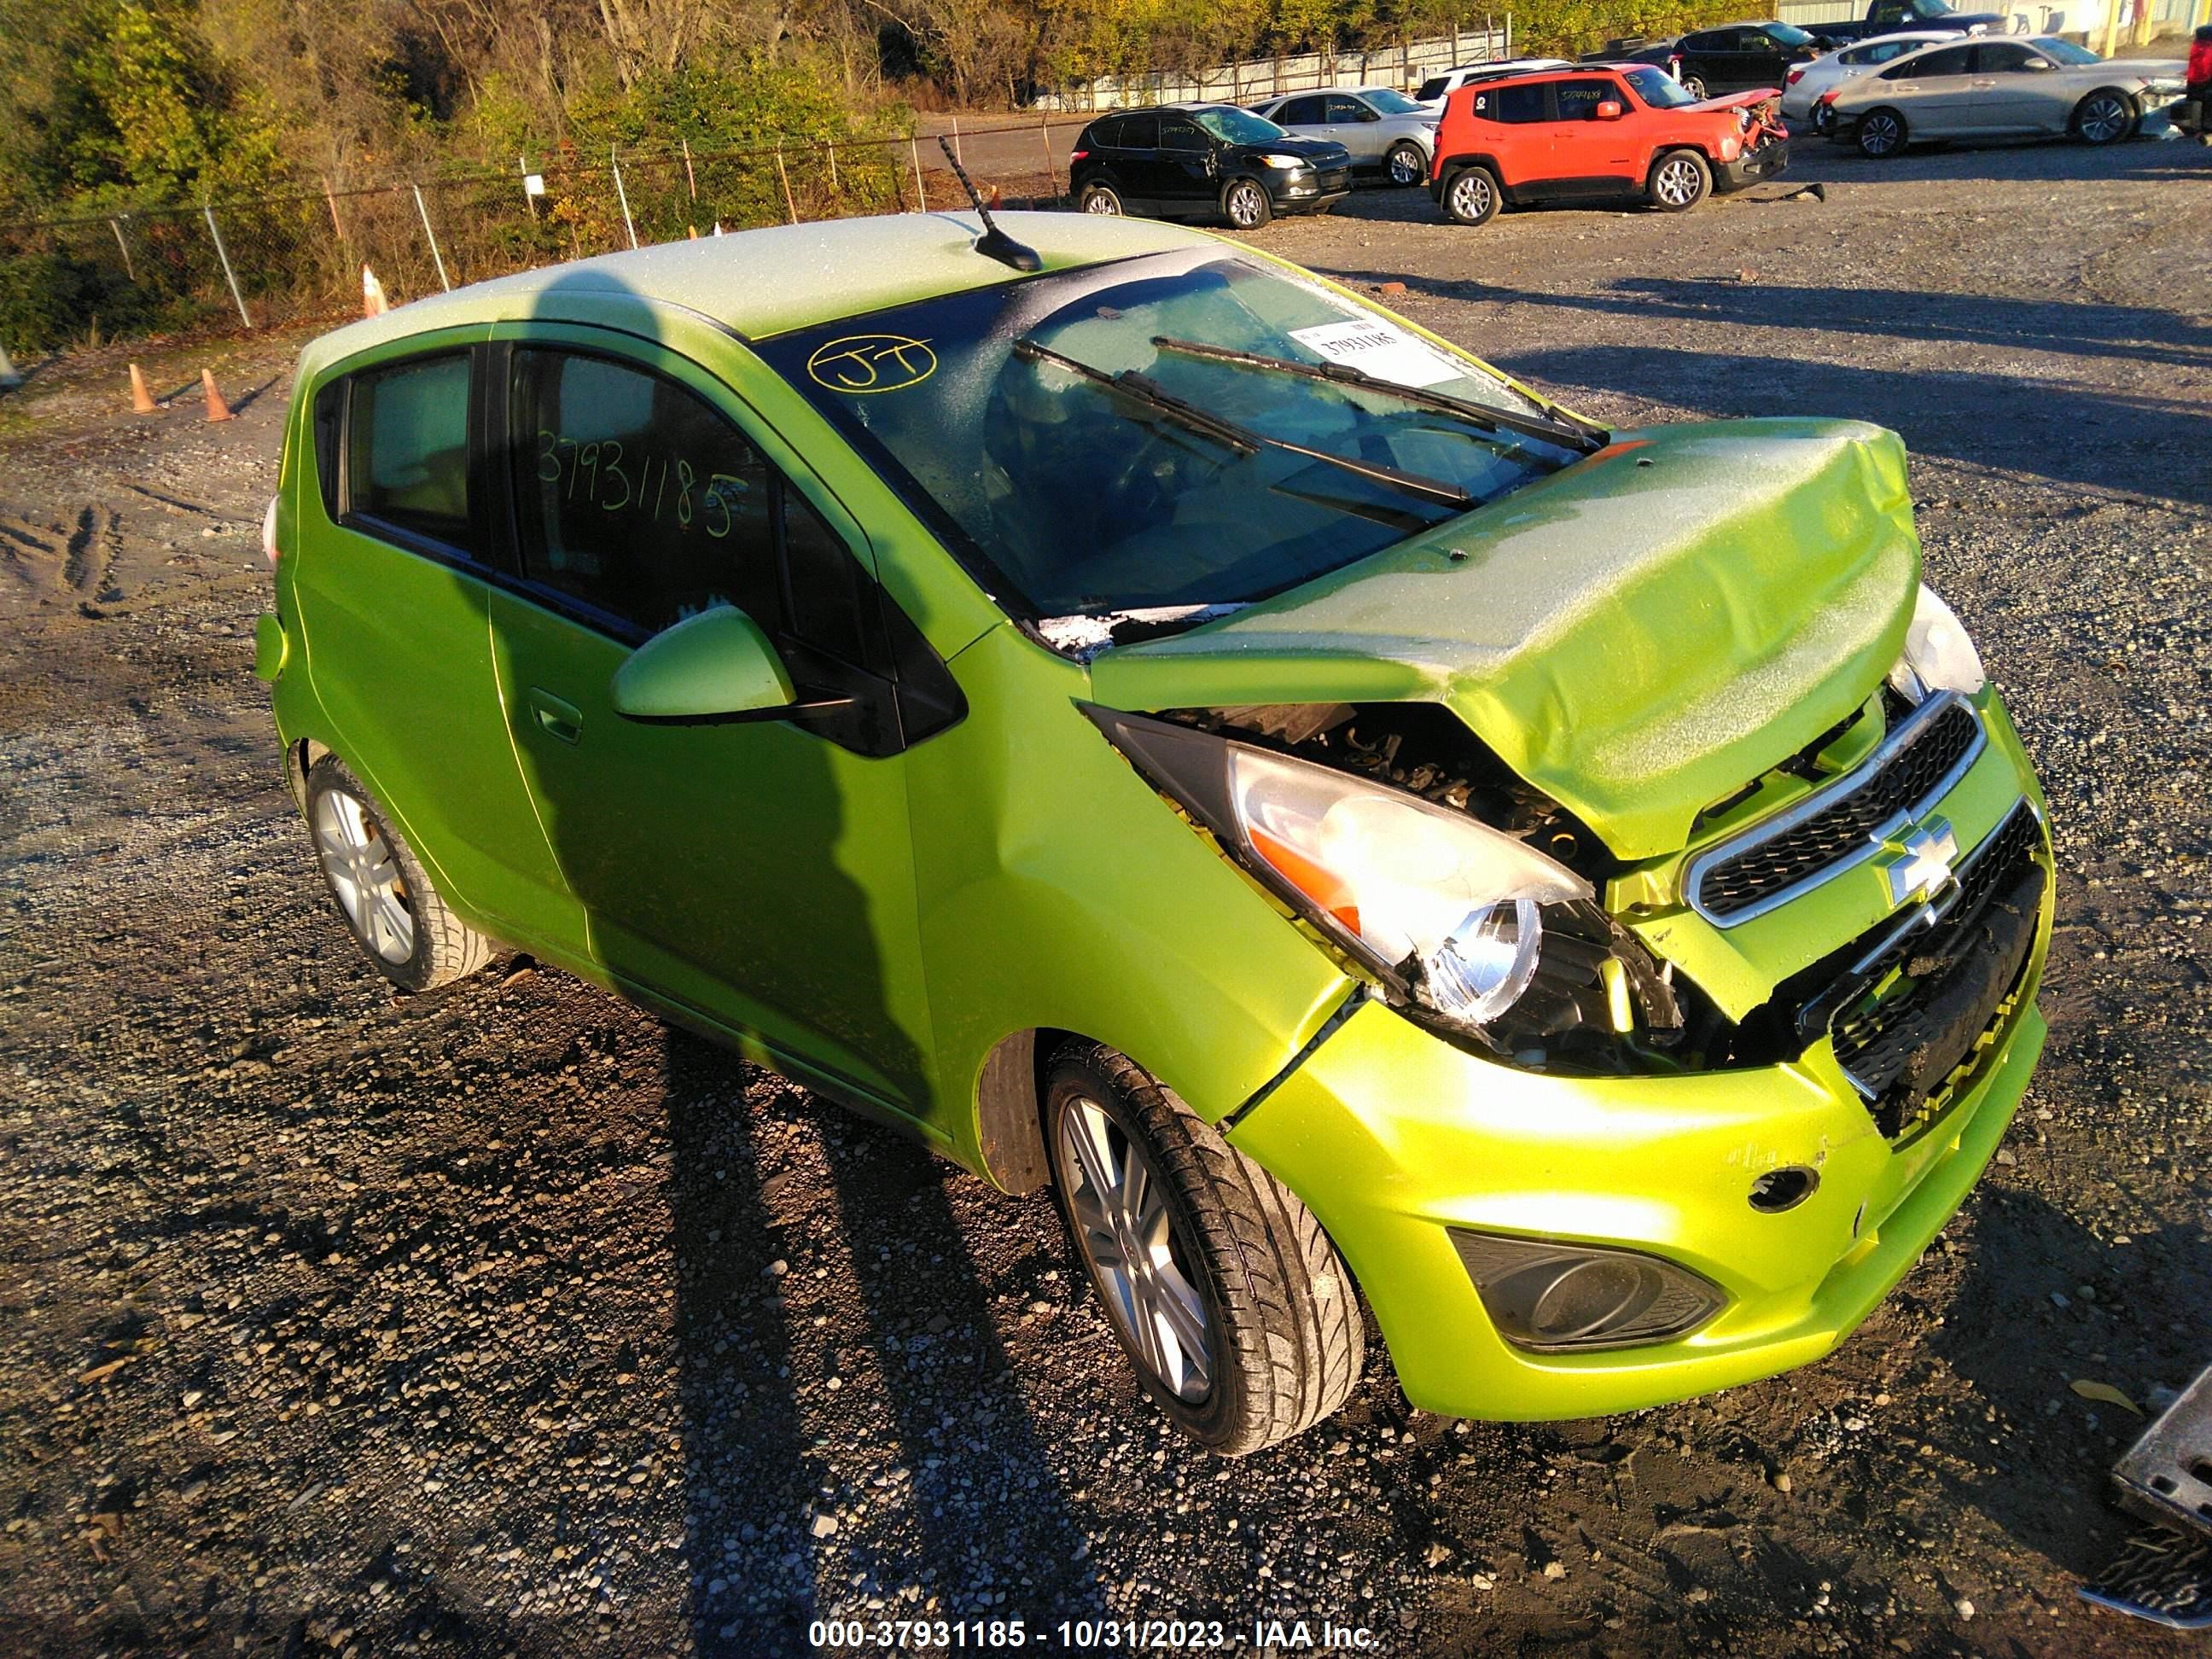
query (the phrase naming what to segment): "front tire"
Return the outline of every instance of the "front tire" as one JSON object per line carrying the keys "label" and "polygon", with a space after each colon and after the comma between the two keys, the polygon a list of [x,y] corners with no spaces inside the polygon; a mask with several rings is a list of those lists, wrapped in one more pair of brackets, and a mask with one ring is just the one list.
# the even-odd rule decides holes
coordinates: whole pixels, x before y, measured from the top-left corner
{"label": "front tire", "polygon": [[1647,189],[1652,204],[1665,212],[1684,212],[1702,202],[1711,191],[1712,177],[1710,167],[1702,155],[1690,149],[1676,149],[1662,155],[1654,164]]}
{"label": "front tire", "polygon": [[1469,167],[1453,175],[1445,187],[1443,204],[1447,216],[1455,222],[1472,227],[1484,225],[1497,215],[1502,204],[1502,192],[1495,176],[1486,167]]}
{"label": "front tire", "polygon": [[304,805],[321,871],[353,934],[376,969],[404,990],[420,992],[447,984],[483,968],[492,957],[493,944],[465,924],[446,906],[404,840],[393,828],[371,794],[334,754],[318,761],[307,777]]}
{"label": "front tire", "polygon": [[1104,184],[1093,181],[1084,185],[1079,194],[1078,204],[1081,211],[1086,214],[1121,217],[1124,212],[1123,204],[1117,192]]}
{"label": "front tire", "polygon": [[1241,231],[1254,231],[1265,227],[1273,216],[1273,204],[1266,189],[1251,179],[1232,179],[1222,191],[1221,211],[1232,227]]}
{"label": "front tire", "polygon": [[2108,88],[2091,92],[2075,107],[2069,124],[2075,137],[2087,144],[2099,146],[2112,143],[2129,137],[2137,124],[2138,113],[2133,101],[2124,93]]}
{"label": "front tire", "polygon": [[1903,116],[1895,109],[1884,106],[1869,112],[1859,119],[1856,135],[1856,143],[1862,155],[1875,160],[1887,159],[1902,153],[1909,142],[1909,130]]}
{"label": "front tire", "polygon": [[1293,1436],[1338,1410],[1358,1380],[1364,1359],[1364,1328],[1351,1278],[1323,1230],[1298,1199],[1129,1060],[1099,1045],[1079,1042],[1065,1045],[1052,1060],[1045,1087],[1044,1126],[1054,1182],[1071,1237],[1145,1391],[1185,1433],[1221,1455],[1239,1456]]}
{"label": "front tire", "polygon": [[1391,148],[1385,159],[1385,167],[1388,177],[1394,185],[1403,187],[1417,185],[1428,176],[1428,160],[1419,146],[1410,142],[1401,142]]}

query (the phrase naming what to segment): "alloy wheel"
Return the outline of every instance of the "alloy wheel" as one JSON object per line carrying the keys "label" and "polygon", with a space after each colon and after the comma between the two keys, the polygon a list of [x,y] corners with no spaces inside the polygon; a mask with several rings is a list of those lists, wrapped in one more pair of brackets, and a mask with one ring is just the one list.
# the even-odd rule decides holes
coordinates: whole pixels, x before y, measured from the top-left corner
{"label": "alloy wheel", "polygon": [[1082,210],[1087,214],[1106,216],[1118,216],[1121,211],[1119,201],[1111,192],[1099,188],[1093,188],[1085,193],[1082,202]]}
{"label": "alloy wheel", "polygon": [[1707,98],[1706,84],[1699,78],[1692,76],[1683,82],[1684,89],[1696,100],[1702,101]]}
{"label": "alloy wheel", "polygon": [[1469,222],[1477,222],[1487,216],[1492,208],[1493,189],[1488,176],[1477,169],[1461,173],[1452,183],[1450,191],[1452,210],[1455,216]]}
{"label": "alloy wheel", "polygon": [[1182,1401],[1205,1400],[1213,1383],[1210,1319],[1188,1264],[1192,1261],[1167,1206],[1167,1188],[1140,1148],[1093,1098],[1079,1095],[1067,1102],[1060,1116],[1065,1167],[1075,1175],[1067,1199],[1079,1244],[1117,1326],[1152,1376]]}
{"label": "alloy wheel", "polygon": [[1228,198],[1228,211],[1231,222],[1239,228],[1249,229],[1261,224],[1264,204],[1261,191],[1256,185],[1244,181],[1232,187]]}
{"label": "alloy wheel", "polygon": [[1389,173],[1393,182],[1401,186],[1411,185],[1419,180],[1424,172],[1418,153],[1407,147],[1401,146],[1391,151],[1389,160]]}
{"label": "alloy wheel", "polygon": [[2078,122],[2081,136],[2090,143],[2100,144],[2112,142],[2124,133],[2130,121],[2130,113],[2115,94],[2105,94],[2094,96],[2082,106]]}
{"label": "alloy wheel", "polygon": [[391,843],[358,799],[336,789],[325,791],[316,803],[313,828],[319,863],[349,921],[374,952],[388,963],[404,963],[414,954],[415,925],[400,868]]}
{"label": "alloy wheel", "polygon": [[1859,139],[1861,149],[1870,156],[1884,156],[1893,153],[1902,143],[1902,132],[1896,118],[1886,112],[1877,112],[1866,117],[1861,123]]}
{"label": "alloy wheel", "polygon": [[1701,181],[1695,164],[1686,157],[1678,156],[1662,164],[1654,179],[1654,193],[1669,207],[1680,208],[1693,204],[1701,194]]}

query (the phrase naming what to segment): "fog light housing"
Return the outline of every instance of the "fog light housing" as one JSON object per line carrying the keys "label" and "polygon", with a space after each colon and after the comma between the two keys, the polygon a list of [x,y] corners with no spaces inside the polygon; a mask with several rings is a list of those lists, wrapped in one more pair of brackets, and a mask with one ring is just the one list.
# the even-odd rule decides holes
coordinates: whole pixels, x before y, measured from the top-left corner
{"label": "fog light housing", "polygon": [[1451,1229],[1451,1238],[1492,1322],[1507,1340],[1523,1349],[1553,1352],[1621,1347],[1659,1342],[1685,1334],[1707,1322],[1726,1304],[1726,1295],[1705,1279],[1683,1267],[1640,1253],[1598,1246],[1498,1236]]}

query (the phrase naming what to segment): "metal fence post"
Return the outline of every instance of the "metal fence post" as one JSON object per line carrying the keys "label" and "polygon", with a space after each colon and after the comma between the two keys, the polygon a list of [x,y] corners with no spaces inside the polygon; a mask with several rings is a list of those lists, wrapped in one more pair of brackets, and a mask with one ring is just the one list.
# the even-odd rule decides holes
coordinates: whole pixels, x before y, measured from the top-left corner
{"label": "metal fence post", "polygon": [[410,186],[432,252],[442,289],[449,292],[452,287],[419,185],[410,183]]}
{"label": "metal fence post", "polygon": [[1056,161],[1051,142],[1048,118],[1041,114],[1040,129],[1047,167],[1047,177],[1052,193],[1056,198],[1060,193]]}
{"label": "metal fence post", "polygon": [[691,155],[688,143],[688,137],[680,141],[686,170],[689,199],[696,204],[697,198],[696,180]]}
{"label": "metal fence post", "polygon": [[782,148],[779,142],[775,152],[775,161],[780,180],[786,198],[790,223],[795,225],[799,222],[792,191],[786,169]]}
{"label": "metal fence post", "polygon": [[135,283],[135,272],[130,250],[118,218],[112,216],[108,222],[114,234],[125,268],[126,278]]}
{"label": "metal fence post", "polygon": [[239,287],[213,214],[210,202],[204,200],[204,214],[228,284],[244,326],[250,331],[253,325]]}
{"label": "metal fence post", "polygon": [[627,200],[626,192],[615,149],[611,143],[610,149],[611,167],[616,185],[630,246],[634,251],[640,246]]}
{"label": "metal fence post", "polygon": [[828,141],[826,144],[829,170],[833,195],[842,194],[836,161],[836,148],[834,141]]}
{"label": "metal fence post", "polygon": [[921,167],[919,160],[918,143],[911,133],[909,138],[910,153],[917,192],[917,211],[927,212],[926,191]]}

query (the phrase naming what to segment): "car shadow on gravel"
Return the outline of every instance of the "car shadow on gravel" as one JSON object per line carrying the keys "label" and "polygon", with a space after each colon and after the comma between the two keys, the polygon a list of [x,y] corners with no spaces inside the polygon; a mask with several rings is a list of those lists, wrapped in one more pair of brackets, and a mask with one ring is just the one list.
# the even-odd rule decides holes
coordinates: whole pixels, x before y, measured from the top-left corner
{"label": "car shadow on gravel", "polygon": [[[990,1297],[945,1184],[954,1171],[911,1141],[860,1122],[698,1037],[670,1030],[665,1066],[678,1297],[675,1320],[691,1571],[688,1615],[698,1653],[751,1654],[813,1651],[809,1627],[816,1620],[978,1617],[1102,1608],[1084,1529],[1072,1518],[996,1328]],[[793,1155],[770,1134],[778,1115],[814,1120],[822,1158]],[[877,1472],[863,1486],[854,1467]]]}
{"label": "car shadow on gravel", "polygon": [[1885,369],[1792,357],[1699,352],[1660,347],[1591,346],[1495,355],[1493,362],[1517,379],[1568,392],[1612,395],[1622,386],[1643,386],[1673,404],[1718,416],[1817,414],[1871,420],[1899,430],[1911,451],[1992,468],[2027,471],[2103,490],[2127,489],[2187,504],[2212,503],[2212,471],[2201,466],[2207,424],[2197,406],[2145,398],[2094,392],[2060,382],[1977,373],[1948,373],[1917,368]]}
{"label": "car shadow on gravel", "polygon": [[[1978,1510],[2025,1546],[2083,1579],[2093,1578],[2128,1528],[2108,1499],[2108,1469],[2145,1425],[2146,1419],[2071,1391],[2076,1380],[2112,1384],[2154,1416],[2153,1389],[2181,1389],[2211,1359],[2192,1288],[2212,1284],[2212,1239],[2200,1227],[2172,1226],[2103,1238],[2031,1189],[1990,1182],[1975,1203],[1965,1273],[1929,1345],[1931,1353],[1973,1385],[1971,1393],[1952,1398],[1948,1421],[1931,1421],[1921,1430],[1941,1453],[1939,1479],[1957,1506]],[[2067,1501],[2051,1503],[2054,1486]]]}

